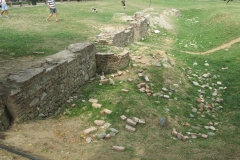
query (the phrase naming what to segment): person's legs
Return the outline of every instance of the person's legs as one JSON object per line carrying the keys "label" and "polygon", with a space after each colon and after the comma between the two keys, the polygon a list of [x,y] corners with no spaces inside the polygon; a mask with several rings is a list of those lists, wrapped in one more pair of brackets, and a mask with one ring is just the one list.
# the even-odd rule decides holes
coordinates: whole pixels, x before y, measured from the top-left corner
{"label": "person's legs", "polygon": [[55,14],[55,19],[57,23],[58,21],[57,11]]}
{"label": "person's legs", "polygon": [[55,17],[56,22],[58,22],[58,21],[57,8],[56,10],[56,8],[54,9]]}
{"label": "person's legs", "polygon": [[52,8],[50,8],[50,14],[47,18],[46,20],[49,21],[49,20],[53,15],[54,12]]}
{"label": "person's legs", "polygon": [[53,14],[50,14],[47,18],[46,20],[49,21],[49,18],[53,16]]}

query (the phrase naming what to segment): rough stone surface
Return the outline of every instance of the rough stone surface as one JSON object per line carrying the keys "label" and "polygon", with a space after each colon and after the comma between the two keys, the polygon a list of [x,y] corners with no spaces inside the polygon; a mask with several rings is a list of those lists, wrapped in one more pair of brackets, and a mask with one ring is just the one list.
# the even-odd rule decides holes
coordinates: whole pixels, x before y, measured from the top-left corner
{"label": "rough stone surface", "polygon": [[95,108],[101,108],[102,105],[97,103],[92,103],[92,107]]}
{"label": "rough stone surface", "polygon": [[131,132],[135,132],[136,129],[128,125],[126,125],[125,128],[126,130]]}
{"label": "rough stone surface", "polygon": [[137,123],[131,119],[128,118],[126,121],[128,124],[135,126]]}
{"label": "rough stone surface", "polygon": [[112,146],[112,149],[119,152],[124,152],[125,151],[125,147],[119,146]]}
{"label": "rough stone surface", "polygon": [[97,51],[96,47],[91,43],[78,43],[69,45],[66,49],[54,55],[48,56],[47,58],[52,60],[43,63],[9,75],[3,80],[7,83],[11,83],[13,87],[10,92],[6,106],[13,120],[19,122],[23,122],[32,119],[37,118],[41,114],[48,116],[53,114],[58,108],[62,104],[66,101],[66,97],[68,97],[89,79],[89,78],[94,76],[96,72],[96,62],[95,55]]}
{"label": "rough stone surface", "polygon": [[127,118],[125,115],[120,116],[121,119],[125,121]]}
{"label": "rough stone surface", "polygon": [[91,127],[87,129],[82,132],[86,135],[87,135],[91,133],[92,132],[96,131],[98,129],[95,127]]}
{"label": "rough stone surface", "polygon": [[101,126],[105,124],[105,121],[103,120],[95,120],[94,123],[95,124],[99,126]]}
{"label": "rough stone surface", "polygon": [[126,50],[119,54],[107,53],[97,53],[96,56],[96,60],[97,72],[100,73],[100,72],[111,73],[124,68],[128,66],[130,60],[129,51]]}

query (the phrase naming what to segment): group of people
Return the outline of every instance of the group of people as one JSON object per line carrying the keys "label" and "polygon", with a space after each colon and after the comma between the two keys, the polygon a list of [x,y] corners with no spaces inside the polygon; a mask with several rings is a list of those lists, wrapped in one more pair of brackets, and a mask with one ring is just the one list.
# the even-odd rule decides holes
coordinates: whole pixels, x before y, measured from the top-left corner
{"label": "group of people", "polygon": [[[55,5],[55,1],[53,0],[48,0],[48,2],[47,3],[50,9],[50,13],[48,17],[47,16],[46,21],[50,21],[49,20],[53,15],[55,15],[55,21],[58,22],[57,10]],[[6,0],[0,0],[1,7],[2,9],[0,17],[2,17],[3,13],[5,13],[6,18],[9,18],[8,13],[8,9],[7,5]],[[126,6],[125,0],[121,0],[121,2],[123,6],[124,10]]]}

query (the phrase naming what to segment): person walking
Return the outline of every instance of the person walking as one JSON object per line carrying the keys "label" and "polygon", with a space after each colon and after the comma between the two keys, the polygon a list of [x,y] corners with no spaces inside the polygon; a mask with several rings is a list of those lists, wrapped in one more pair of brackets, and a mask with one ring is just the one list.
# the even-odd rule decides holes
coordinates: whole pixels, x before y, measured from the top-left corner
{"label": "person walking", "polygon": [[8,13],[8,9],[7,5],[6,0],[0,0],[2,7],[2,11],[0,16],[1,18],[4,12],[7,19],[8,17],[9,19]]}
{"label": "person walking", "polygon": [[58,21],[57,10],[55,5],[55,1],[53,0],[48,0],[48,3],[47,3],[50,8],[50,14],[47,18],[46,20],[49,21],[49,20],[53,15],[54,13],[55,15],[55,19],[57,23]]}
{"label": "person walking", "polygon": [[121,0],[121,4],[122,3],[124,10],[126,7],[126,1],[125,0]]}

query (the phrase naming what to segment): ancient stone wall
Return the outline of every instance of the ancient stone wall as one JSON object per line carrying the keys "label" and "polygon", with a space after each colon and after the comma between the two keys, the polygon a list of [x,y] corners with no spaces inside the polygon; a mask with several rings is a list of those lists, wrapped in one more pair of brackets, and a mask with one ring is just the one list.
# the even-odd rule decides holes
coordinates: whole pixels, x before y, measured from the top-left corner
{"label": "ancient stone wall", "polygon": [[147,36],[148,28],[148,23],[147,18],[144,17],[141,12],[136,12],[133,17],[134,17],[134,21],[130,22],[130,27],[131,25],[134,29],[134,39],[136,40],[140,40],[145,37]]}
{"label": "ancient stone wall", "polygon": [[[97,50],[93,44],[89,43],[80,43],[76,44],[73,44],[67,47],[67,49],[46,58],[46,62],[39,64],[25,70],[9,75],[6,79],[7,82],[11,82],[13,87],[9,96],[8,97],[7,102],[1,104],[5,104],[4,106],[0,106],[2,115],[2,119],[8,116],[5,106],[7,106],[7,109],[11,115],[12,119],[18,122],[22,122],[39,117],[46,117],[52,115],[65,100],[77,89],[86,82],[89,78],[94,76],[96,72],[96,62],[95,55],[97,52]],[[6,129],[3,126],[2,129]]]}
{"label": "ancient stone wall", "polygon": [[[12,121],[22,122],[40,117],[47,117],[53,115],[58,108],[62,105],[71,94],[98,72],[110,73],[127,67],[130,59],[128,50],[119,54],[107,53],[97,53],[96,47],[91,43],[78,43],[69,45],[66,49],[54,55],[46,57],[46,61],[36,64],[29,68],[20,71],[16,73],[12,73],[4,79],[0,81],[0,131],[8,129]],[[134,16],[136,20],[131,22],[130,26],[121,31],[119,31],[108,33],[102,33],[97,36],[96,43],[123,47],[135,40],[133,39],[139,40],[147,35],[147,19],[137,13]]]}
{"label": "ancient stone wall", "polygon": [[141,12],[136,12],[133,17],[133,21],[130,22],[130,26],[129,26],[122,30],[118,31],[118,30],[110,32],[105,32],[101,33],[95,37],[97,38],[95,42],[96,44],[109,45],[120,47],[123,47],[131,43],[135,40],[140,40],[146,36],[147,36],[148,27],[148,23],[147,18],[144,17]]}
{"label": "ancient stone wall", "polygon": [[128,66],[130,58],[129,55],[129,51],[126,51],[126,50],[121,53],[116,55],[117,54],[109,53],[98,53],[96,54],[96,58],[97,72],[99,73],[103,72],[108,73],[116,71],[124,68]]}

